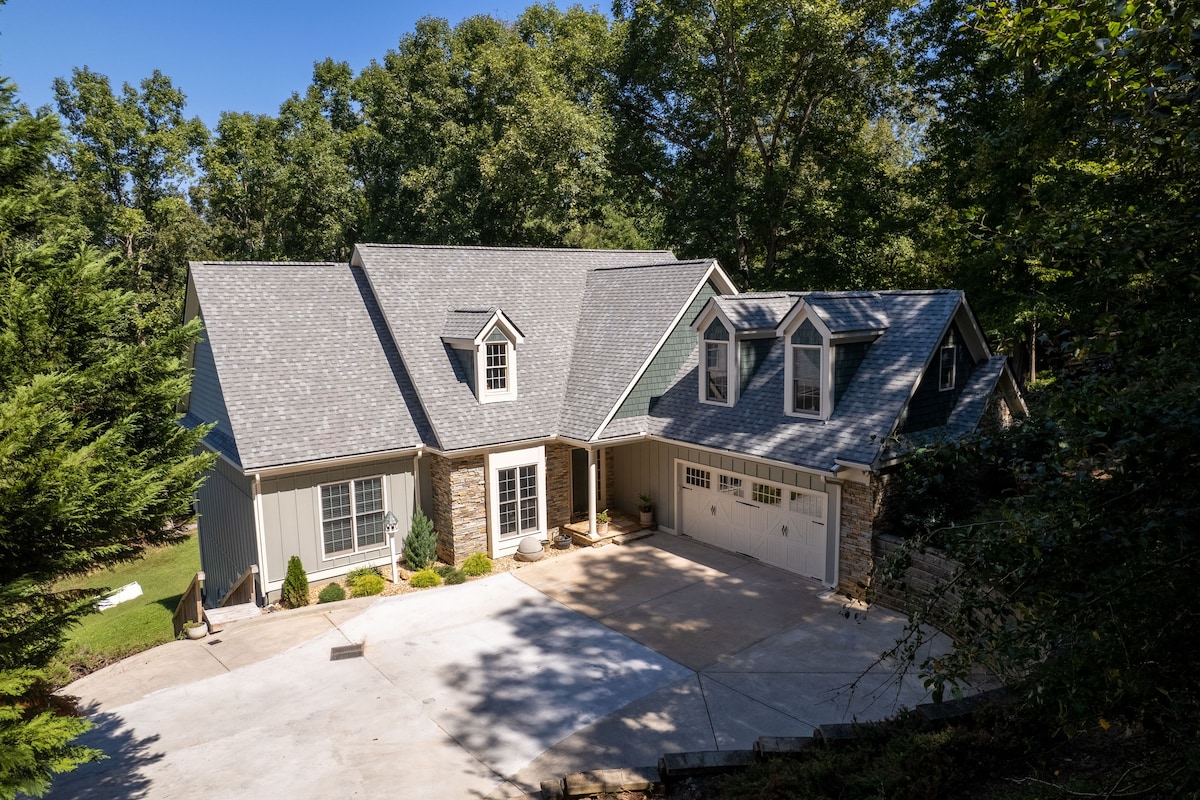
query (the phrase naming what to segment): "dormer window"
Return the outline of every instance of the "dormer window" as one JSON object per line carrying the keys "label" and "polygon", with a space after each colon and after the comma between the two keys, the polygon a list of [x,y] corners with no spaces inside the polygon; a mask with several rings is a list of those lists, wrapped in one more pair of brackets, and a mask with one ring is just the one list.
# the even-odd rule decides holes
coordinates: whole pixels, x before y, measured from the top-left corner
{"label": "dormer window", "polygon": [[514,400],[517,396],[516,350],[525,338],[520,331],[498,308],[483,309],[459,309],[449,312],[441,339],[454,350],[465,374],[464,379],[471,384],[479,403]]}
{"label": "dormer window", "polygon": [[788,339],[789,354],[788,363],[787,410],[789,414],[824,418],[828,416],[829,404],[825,397],[829,392],[827,343],[823,334],[810,319],[804,319]]}
{"label": "dormer window", "polygon": [[730,392],[731,358],[730,333],[719,320],[715,320],[705,329],[703,341],[703,372],[701,386],[702,398],[704,402],[726,405],[731,405]]}
{"label": "dormer window", "polygon": [[956,348],[952,339],[948,337],[939,349],[939,391],[950,391],[956,387]]}
{"label": "dormer window", "polygon": [[[500,341],[488,341],[485,346],[485,378],[486,382],[485,391],[490,392],[507,392],[509,384],[509,368],[510,360],[509,356],[510,344],[506,338],[499,334]],[[499,333],[495,331],[494,336]]]}

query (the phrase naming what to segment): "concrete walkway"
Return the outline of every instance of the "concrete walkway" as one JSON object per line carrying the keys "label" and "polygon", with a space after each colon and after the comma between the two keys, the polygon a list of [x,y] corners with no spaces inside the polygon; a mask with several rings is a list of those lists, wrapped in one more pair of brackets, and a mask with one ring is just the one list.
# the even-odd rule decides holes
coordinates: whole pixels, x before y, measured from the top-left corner
{"label": "concrete walkway", "polygon": [[[746,748],[760,735],[804,735],[820,723],[880,718],[926,697],[915,676],[898,681],[890,670],[877,668],[849,688],[901,631],[902,618],[875,608],[864,621],[843,615],[843,604],[809,581],[684,539],[662,534],[631,544],[583,551],[471,583],[395,597],[358,600],[269,615],[200,640],[173,642],[95,673],[69,686],[98,724],[85,740],[111,757],[64,776],[52,787],[51,798],[351,797],[384,791],[421,798],[512,797],[535,791],[541,779],[576,770],[653,764],[663,751]],[[361,658],[331,661],[331,647],[363,643]]]}

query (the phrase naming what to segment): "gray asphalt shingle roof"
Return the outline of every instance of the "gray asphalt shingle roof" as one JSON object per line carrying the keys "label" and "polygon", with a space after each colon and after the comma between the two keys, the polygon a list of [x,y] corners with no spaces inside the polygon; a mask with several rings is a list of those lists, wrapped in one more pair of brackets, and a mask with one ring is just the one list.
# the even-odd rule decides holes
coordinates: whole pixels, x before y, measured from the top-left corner
{"label": "gray asphalt shingle roof", "polygon": [[959,291],[929,291],[925,292],[885,292],[854,298],[854,305],[840,306],[835,295],[820,294],[812,305],[819,310],[838,309],[831,317],[838,320],[843,308],[854,308],[839,319],[858,325],[865,318],[886,325],[886,330],[874,343],[828,420],[813,420],[789,416],[784,411],[784,364],[787,343],[777,340],[733,408],[697,403],[697,359],[695,351],[681,370],[680,376],[647,416],[607,426],[601,436],[608,437],[637,430],[734,453],[743,453],[820,470],[830,470],[837,460],[862,464],[874,464],[963,297]]}
{"label": "gray asphalt shingle roof", "polygon": [[414,447],[422,440],[403,390],[408,381],[398,374],[394,348],[378,334],[382,322],[361,271],[343,263],[232,263],[200,262],[189,265],[217,369],[241,465],[248,471],[259,468]]}
{"label": "gray asphalt shingle roof", "polygon": [[[594,306],[584,306],[591,271],[600,269],[675,262],[673,253],[662,251],[600,251],[555,249],[487,248],[362,244],[356,250],[385,315],[413,383],[430,418],[438,447],[453,450],[557,435],[562,414],[578,396],[582,407],[570,420],[584,427],[594,414],[589,397],[580,397],[571,389],[570,374],[582,314],[603,313],[602,296]],[[495,308],[513,314],[526,340],[514,348],[513,361],[517,387],[516,400],[480,404],[459,361],[440,339],[449,310]],[[622,279],[609,276],[611,291],[622,291]]]}
{"label": "gray asphalt shingle roof", "polygon": [[774,328],[791,309],[801,295],[797,293],[775,292],[771,293],[745,293],[737,295],[718,295],[712,300],[722,311],[738,331],[757,330]]}
{"label": "gray asphalt shingle roof", "polygon": [[872,292],[850,292],[838,293],[812,292],[804,295],[804,300],[817,314],[833,334],[866,331],[881,331],[887,328],[886,322],[880,315],[880,294]]}

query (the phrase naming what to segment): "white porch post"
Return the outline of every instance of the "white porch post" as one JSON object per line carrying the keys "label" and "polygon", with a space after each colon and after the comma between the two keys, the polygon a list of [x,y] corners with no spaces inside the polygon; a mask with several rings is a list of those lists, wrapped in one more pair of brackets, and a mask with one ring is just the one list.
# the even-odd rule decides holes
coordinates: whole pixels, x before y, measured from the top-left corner
{"label": "white porch post", "polygon": [[595,448],[588,448],[588,530],[590,538],[597,538],[597,524],[596,520],[597,508],[597,454]]}

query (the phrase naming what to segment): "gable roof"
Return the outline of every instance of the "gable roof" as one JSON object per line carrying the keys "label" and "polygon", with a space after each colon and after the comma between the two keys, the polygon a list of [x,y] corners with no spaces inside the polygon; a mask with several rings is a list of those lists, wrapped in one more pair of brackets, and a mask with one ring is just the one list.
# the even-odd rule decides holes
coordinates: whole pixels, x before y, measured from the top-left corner
{"label": "gable roof", "polygon": [[[236,440],[236,457],[247,472],[260,468],[410,448],[421,445],[420,416],[414,413],[411,390],[361,270],[342,263],[192,262],[188,277],[195,288],[232,430],[219,432]],[[219,436],[213,444],[224,452],[223,442]]]}
{"label": "gable roof", "polygon": [[938,291],[857,293],[844,299],[836,293],[807,294],[802,299],[840,330],[860,330],[864,323],[886,327],[886,331],[873,343],[828,420],[798,418],[784,413],[784,371],[787,343],[778,338],[732,408],[698,403],[698,365],[695,351],[682,368],[674,384],[645,417],[608,425],[600,437],[617,436],[637,430],[680,441],[785,462],[821,471],[831,471],[839,461],[870,466],[876,462],[941,339],[964,299],[961,291]]}
{"label": "gable roof", "polygon": [[718,295],[710,301],[719,308],[734,327],[734,331],[748,331],[775,328],[786,314],[793,308],[800,293],[780,292],[758,292],[733,295]]}
{"label": "gable roof", "polygon": [[[591,273],[598,270],[674,263],[674,254],[664,251],[616,251],[361,244],[356,248],[353,263],[362,265],[430,422],[437,445],[446,451],[555,436],[565,409],[576,396],[569,381],[583,313],[602,312],[601,296],[585,302]],[[440,338],[450,310],[501,308],[519,315],[516,321],[525,337],[512,356],[518,383],[516,400],[479,404],[463,366]],[[596,286],[608,280],[610,291],[618,291],[624,278],[608,276],[596,280]],[[645,323],[653,328],[656,320],[647,318]],[[591,412],[586,409],[580,415],[586,420]]]}

